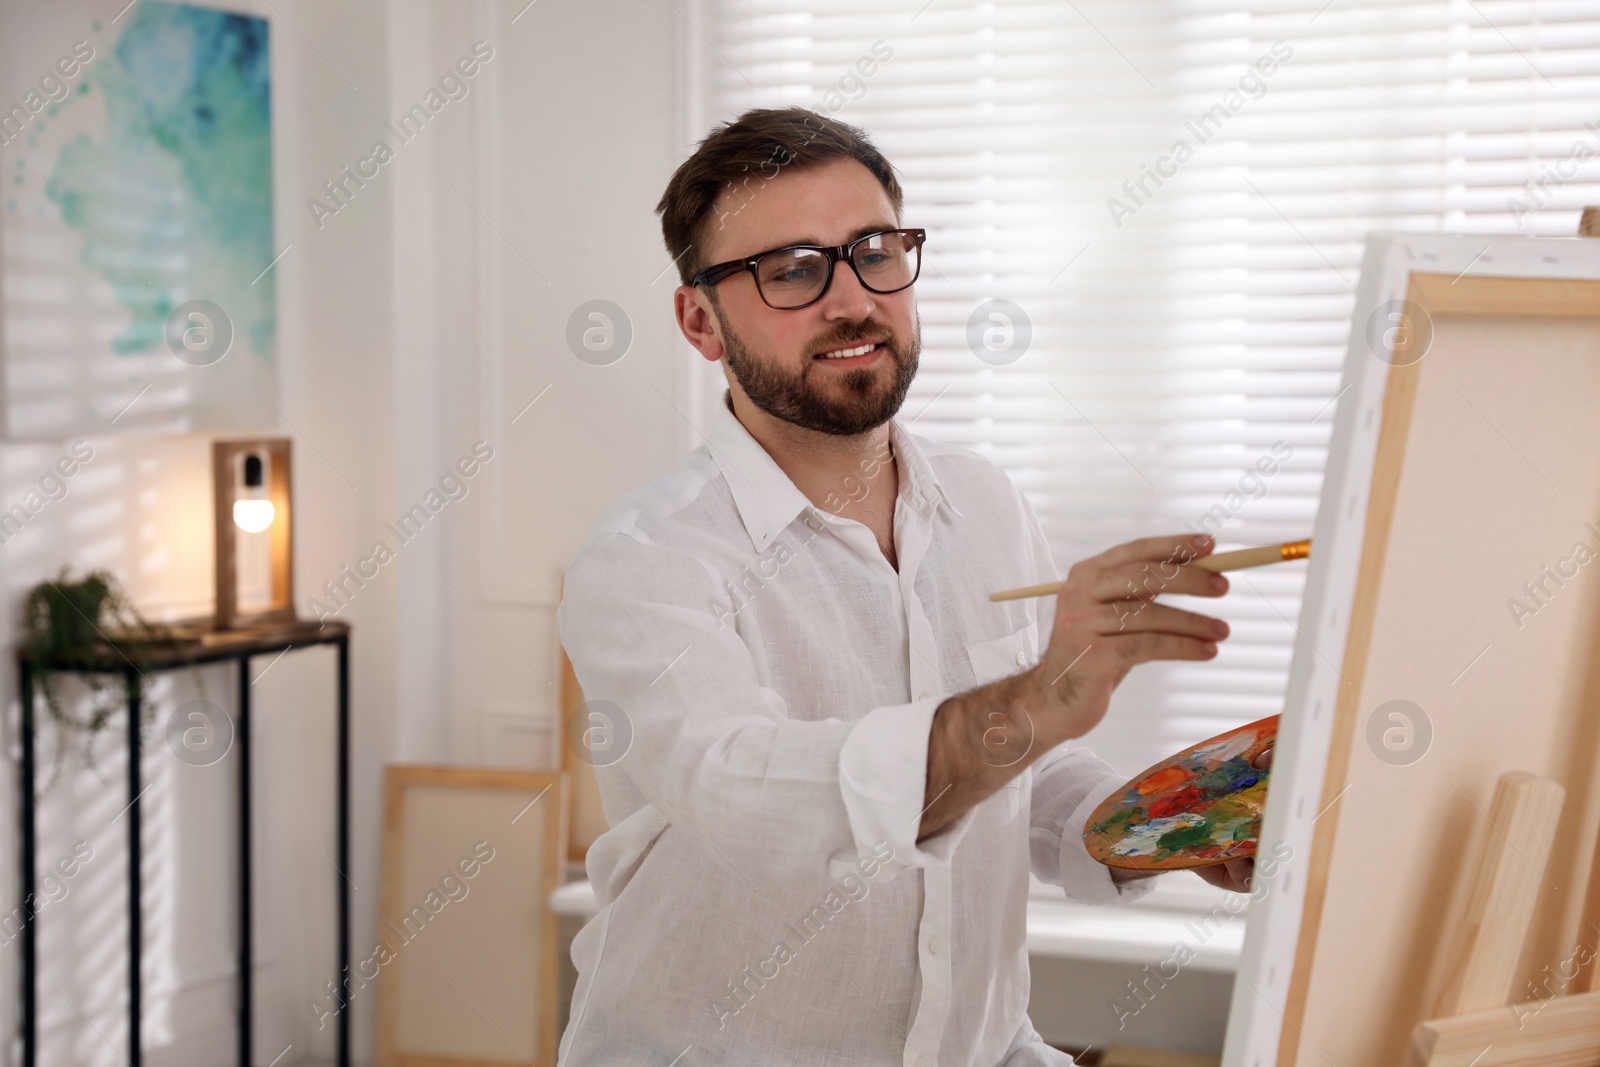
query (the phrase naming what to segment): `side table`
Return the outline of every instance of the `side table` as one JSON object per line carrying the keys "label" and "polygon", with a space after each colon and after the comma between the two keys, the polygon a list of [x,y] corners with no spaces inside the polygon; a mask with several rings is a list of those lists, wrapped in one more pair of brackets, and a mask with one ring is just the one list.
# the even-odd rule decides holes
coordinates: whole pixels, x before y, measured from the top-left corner
{"label": "side table", "polygon": [[[340,997],[350,965],[349,833],[349,624],[335,621],[290,620],[216,631],[205,619],[165,624],[179,639],[146,649],[143,670],[152,673],[223,661],[238,663],[238,708],[234,731],[239,751],[238,817],[239,833],[238,1064],[251,1067],[253,972],[251,873],[250,657],[329,643],[337,648],[337,917]],[[70,661],[47,665],[54,672],[120,674],[124,677],[128,711],[128,961],[129,1063],[141,1066],[141,777],[140,770],[141,668],[113,639]],[[21,931],[21,1067],[37,1067],[37,934],[33,902],[36,886],[34,663],[25,645],[15,650],[20,698],[20,881],[22,905],[27,915]],[[350,1067],[350,1031],[347,1011],[340,1011],[337,1022],[337,1064]]]}

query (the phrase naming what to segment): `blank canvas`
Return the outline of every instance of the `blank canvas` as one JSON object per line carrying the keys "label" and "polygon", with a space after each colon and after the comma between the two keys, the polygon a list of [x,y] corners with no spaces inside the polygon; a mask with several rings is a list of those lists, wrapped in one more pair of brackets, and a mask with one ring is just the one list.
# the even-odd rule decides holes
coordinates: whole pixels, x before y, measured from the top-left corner
{"label": "blank canvas", "polygon": [[555,774],[429,766],[390,766],[387,775],[379,937],[378,990],[378,1063],[422,1067],[477,1067],[554,1064],[557,925],[547,901],[556,887],[564,846],[565,791],[562,777]]}
{"label": "blank canvas", "polygon": [[[1531,1001],[1541,978],[1567,958],[1597,914],[1587,894],[1600,819],[1600,669],[1593,654],[1600,632],[1600,557],[1578,565],[1578,544],[1600,551],[1600,243],[1506,239],[1486,258],[1481,239],[1378,237],[1369,244],[1315,539],[1262,845],[1288,843],[1295,851],[1253,913],[1233,998],[1225,1061],[1231,1067],[1404,1062],[1414,1026],[1432,1016],[1449,969],[1462,951],[1457,931],[1472,864],[1495,829],[1486,818],[1498,776],[1510,770],[1533,771],[1565,785],[1568,799],[1516,987]],[[1383,755],[1384,709],[1400,699],[1421,708],[1432,734],[1421,757],[1408,762]],[[1373,351],[1371,338],[1394,336],[1370,325],[1396,299],[1408,299],[1431,330],[1424,354]],[[1526,583],[1542,582],[1546,592],[1531,600]],[[1566,573],[1557,586],[1546,567]]]}

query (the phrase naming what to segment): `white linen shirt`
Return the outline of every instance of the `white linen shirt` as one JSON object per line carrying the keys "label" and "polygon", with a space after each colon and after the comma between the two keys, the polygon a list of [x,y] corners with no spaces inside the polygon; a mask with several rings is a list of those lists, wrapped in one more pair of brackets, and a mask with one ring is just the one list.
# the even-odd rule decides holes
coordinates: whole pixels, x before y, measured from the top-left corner
{"label": "white linen shirt", "polygon": [[[884,1065],[968,1067],[1070,1065],[1073,1059],[1045,1045],[1031,1024],[1025,930],[1029,870],[1079,902],[1113,904],[1144,895],[1149,881],[1118,887],[1080,840],[1086,816],[1126,778],[1071,742],[1049,751],[998,792],[919,844],[931,717],[945,698],[1033,666],[1049,639],[1053,598],[990,603],[989,592],[1059,578],[1033,510],[1000,469],[971,450],[914,436],[895,418],[889,428],[900,482],[893,517],[898,570],[887,561],[867,526],[812,505],[731,412],[724,395],[708,437],[675,471],[626,494],[605,512],[566,573],[559,634],[587,700],[616,746],[595,767],[608,829],[588,850],[587,870],[601,907],[571,945],[578,978],[559,1064]],[[859,477],[840,484],[838,502],[869,489]]]}

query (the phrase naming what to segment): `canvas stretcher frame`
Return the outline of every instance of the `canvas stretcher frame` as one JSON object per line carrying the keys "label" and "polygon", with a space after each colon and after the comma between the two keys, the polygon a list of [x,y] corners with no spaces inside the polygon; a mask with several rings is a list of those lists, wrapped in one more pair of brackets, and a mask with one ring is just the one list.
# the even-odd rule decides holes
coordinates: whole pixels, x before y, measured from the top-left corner
{"label": "canvas stretcher frame", "polygon": [[584,725],[577,712],[585,706],[584,694],[564,649],[559,649],[561,668],[560,699],[561,717],[558,729],[561,771],[568,777],[571,800],[568,833],[568,862],[585,864],[588,849],[609,828],[604,814],[595,766],[578,755],[583,746],[581,731]]}
{"label": "canvas stretcher frame", "polygon": [[[585,864],[588,849],[609,827],[605,817],[594,763],[579,754],[588,752],[582,734],[587,724],[579,709],[586,709],[586,699],[570,660],[557,638],[557,648],[560,670],[556,735],[558,750],[558,766],[569,782],[568,863]],[[558,603],[564,587],[564,571],[557,575]]]}
{"label": "canvas stretcher frame", "polygon": [[515,1063],[551,1067],[556,1059],[559,927],[548,900],[558,884],[566,849],[567,781],[560,773],[427,765],[390,765],[386,768],[383,852],[377,944],[367,966],[355,965],[358,979],[377,982],[375,1062],[382,1067],[506,1067]]}

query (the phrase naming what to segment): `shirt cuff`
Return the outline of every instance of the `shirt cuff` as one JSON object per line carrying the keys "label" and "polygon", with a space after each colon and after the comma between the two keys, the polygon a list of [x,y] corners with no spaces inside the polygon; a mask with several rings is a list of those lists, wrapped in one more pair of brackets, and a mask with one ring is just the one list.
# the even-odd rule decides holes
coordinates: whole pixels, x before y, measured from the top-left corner
{"label": "shirt cuff", "polygon": [[1084,903],[1099,905],[1122,905],[1147,895],[1154,887],[1156,876],[1146,877],[1119,885],[1112,877],[1111,869],[1091,856],[1083,842],[1083,832],[1089,816],[1107,798],[1123,788],[1126,779],[1114,775],[1094,786],[1066,822],[1061,839],[1060,869],[1062,884],[1067,896]]}
{"label": "shirt cuff", "polygon": [[850,870],[858,857],[877,856],[889,882],[899,869],[948,863],[976,812],[972,808],[919,843],[917,839],[922,815],[927,804],[925,797],[929,739],[934,714],[945,697],[933,697],[909,703],[875,708],[857,722],[841,747],[839,761],[840,788],[854,844],[854,855],[842,852],[829,859],[829,875],[837,880]]}

